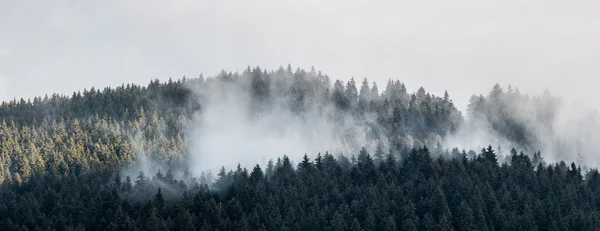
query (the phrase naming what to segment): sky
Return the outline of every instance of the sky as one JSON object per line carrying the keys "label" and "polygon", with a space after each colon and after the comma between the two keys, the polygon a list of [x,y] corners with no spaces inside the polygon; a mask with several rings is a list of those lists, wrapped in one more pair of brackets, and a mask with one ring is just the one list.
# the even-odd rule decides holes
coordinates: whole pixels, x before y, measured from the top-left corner
{"label": "sky", "polygon": [[495,82],[505,86],[511,84],[526,93],[539,94],[545,89],[568,100],[598,109],[600,64],[600,0],[559,1],[555,0],[390,0],[368,0],[291,1],[287,0],[221,1],[181,0],[166,1],[150,0],[139,1],[131,0],[77,1],[73,0],[39,1],[28,0],[18,1],[0,0],[0,100],[27,98],[56,92],[68,94],[84,88],[114,86],[127,82],[146,84],[154,77],[163,80],[185,76],[216,75],[220,70],[241,71],[248,66],[260,66],[271,70],[289,64],[309,70],[313,66],[335,79],[366,78],[382,85],[389,79],[400,79],[412,91],[421,86],[439,96],[446,90],[463,111],[471,94],[487,94]]}

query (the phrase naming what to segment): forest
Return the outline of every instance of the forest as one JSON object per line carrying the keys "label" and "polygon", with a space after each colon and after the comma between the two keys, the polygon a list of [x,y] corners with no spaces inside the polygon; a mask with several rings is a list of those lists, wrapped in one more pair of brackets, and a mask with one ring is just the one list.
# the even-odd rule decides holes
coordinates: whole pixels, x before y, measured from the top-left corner
{"label": "forest", "polygon": [[[274,70],[247,67],[241,74],[224,71],[213,77],[184,78],[162,82],[153,79],[147,86],[128,84],[101,89],[91,88],[68,95],[56,94],[4,102],[0,105],[0,224],[1,230],[600,230],[600,174],[597,169],[583,166],[584,160],[547,162],[544,158],[544,137],[533,131],[531,122],[515,116],[522,113],[535,120],[542,133],[553,132],[551,124],[560,106],[560,100],[546,94],[539,97],[524,95],[516,89],[494,86],[489,94],[473,96],[464,115],[457,108],[447,92],[441,96],[430,94],[423,87],[412,93],[398,80],[390,80],[381,88],[365,79],[357,83],[354,78],[346,82],[335,80],[316,70],[294,69],[290,65]],[[219,146],[244,144],[245,135],[233,137],[225,143],[213,144],[212,152],[204,154],[206,142],[198,143],[198,131],[209,130],[205,137],[224,129],[211,124],[265,121],[257,125],[279,128],[296,124],[302,137],[316,129],[316,140],[330,140],[315,146],[323,150],[286,150],[272,149],[269,142],[260,142],[258,148],[276,151],[263,162],[249,149],[237,148],[223,166],[207,166],[218,170],[202,169],[205,156],[220,157]],[[481,151],[450,147],[444,141],[446,137],[465,135],[465,129],[484,125],[511,143],[512,148],[489,142]],[[567,144],[559,142],[552,148],[567,156],[578,156]],[[247,136],[257,136],[258,140],[271,130],[250,130]],[[237,157],[255,160],[252,164],[240,161]],[[286,156],[287,152],[307,154]],[[311,145],[289,146],[304,149]]]}

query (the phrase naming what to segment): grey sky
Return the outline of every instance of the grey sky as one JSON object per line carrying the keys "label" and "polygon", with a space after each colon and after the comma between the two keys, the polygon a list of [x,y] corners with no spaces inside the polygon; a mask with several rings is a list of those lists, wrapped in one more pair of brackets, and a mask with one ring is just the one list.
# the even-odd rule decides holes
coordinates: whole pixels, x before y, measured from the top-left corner
{"label": "grey sky", "polygon": [[382,84],[389,78],[400,79],[412,90],[422,86],[439,96],[446,88],[462,110],[470,95],[476,93],[487,93],[494,83],[517,86],[524,92],[539,94],[545,88],[570,100],[576,100],[590,107],[600,108],[596,101],[600,94],[597,87],[600,68],[600,1],[516,0],[483,1],[479,0],[424,0],[364,1],[349,0],[309,1],[270,0],[266,1],[52,1],[20,1],[0,0],[0,100],[40,95],[56,92],[69,94],[82,88],[113,86],[126,82],[147,84],[151,78],[167,79],[184,76],[213,75],[224,69],[233,71],[256,65],[270,69],[289,63],[307,69],[314,66],[336,79],[368,78]]}

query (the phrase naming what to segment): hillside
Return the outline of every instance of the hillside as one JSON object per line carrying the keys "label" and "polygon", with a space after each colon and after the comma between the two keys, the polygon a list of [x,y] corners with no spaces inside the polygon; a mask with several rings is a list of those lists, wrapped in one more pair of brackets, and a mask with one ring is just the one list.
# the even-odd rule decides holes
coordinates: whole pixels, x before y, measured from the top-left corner
{"label": "hillside", "polygon": [[[294,70],[290,66],[271,71],[250,67],[241,73],[222,72],[211,78],[186,78],[162,83],[154,79],[147,87],[129,84],[101,90],[93,88],[67,96],[57,94],[26,100],[3,102],[0,108],[0,226],[4,230],[423,230],[600,230],[600,175],[596,169],[581,168],[583,160],[570,164],[558,160],[548,163],[543,158],[548,138],[540,135],[557,132],[552,125],[561,104],[548,95],[531,99],[510,88],[505,93],[497,84],[488,96],[473,96],[465,118],[455,106],[447,92],[442,96],[431,95],[422,88],[412,94],[399,80],[390,80],[383,89],[367,80],[334,81],[317,70]],[[450,141],[462,138],[475,142],[476,130],[483,126],[501,139],[503,148],[493,148],[495,140],[484,140],[491,145],[481,151],[455,149]],[[566,156],[578,156],[570,142],[559,143],[551,150]],[[522,105],[529,105],[524,117]],[[557,135],[551,141],[565,141]],[[539,122],[524,121],[531,116]]]}

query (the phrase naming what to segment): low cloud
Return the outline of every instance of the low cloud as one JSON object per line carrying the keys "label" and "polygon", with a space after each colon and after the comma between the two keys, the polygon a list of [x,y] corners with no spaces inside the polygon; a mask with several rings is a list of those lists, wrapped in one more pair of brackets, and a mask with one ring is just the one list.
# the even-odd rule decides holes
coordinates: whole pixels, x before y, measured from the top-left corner
{"label": "low cloud", "polygon": [[512,147],[531,156],[535,152],[540,151],[547,162],[556,162],[560,161],[571,162],[590,167],[600,166],[600,156],[596,155],[600,145],[597,141],[600,137],[600,116],[597,110],[553,96],[547,91],[540,96],[533,96],[525,95],[511,89],[505,92],[497,85],[487,97],[473,95],[470,102],[467,114],[467,122],[454,134],[447,136],[444,141],[447,146],[478,150],[490,144],[496,147],[500,146],[504,151],[505,156]]}

